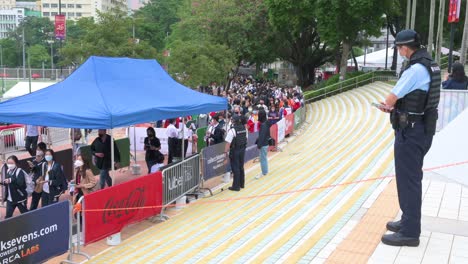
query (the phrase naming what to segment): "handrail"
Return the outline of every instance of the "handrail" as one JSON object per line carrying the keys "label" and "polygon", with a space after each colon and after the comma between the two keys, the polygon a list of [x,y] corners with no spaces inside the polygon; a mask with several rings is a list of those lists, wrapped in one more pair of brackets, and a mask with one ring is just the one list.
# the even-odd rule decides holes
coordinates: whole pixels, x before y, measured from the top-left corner
{"label": "handrail", "polygon": [[[306,98],[305,102],[307,103],[323,99],[330,95],[334,95],[363,85],[377,81],[386,80],[384,81],[392,80],[396,80],[396,77],[394,76],[387,75],[374,72],[371,72],[342,81],[316,90],[309,91],[304,93],[304,98]],[[316,94],[318,95],[311,96],[311,94]]]}

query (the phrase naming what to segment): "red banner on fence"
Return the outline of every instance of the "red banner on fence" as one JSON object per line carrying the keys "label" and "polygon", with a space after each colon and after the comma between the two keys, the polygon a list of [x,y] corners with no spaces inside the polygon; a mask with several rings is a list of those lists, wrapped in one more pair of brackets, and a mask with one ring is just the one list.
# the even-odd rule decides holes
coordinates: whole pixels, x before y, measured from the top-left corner
{"label": "red banner on fence", "polygon": [[292,134],[294,130],[294,114],[288,114],[290,115],[285,116],[285,135],[292,135]]}
{"label": "red banner on fence", "polygon": [[275,141],[275,146],[271,146],[269,147],[269,151],[271,151],[275,149],[275,148],[278,144],[278,126],[277,124],[273,124],[270,128],[270,137],[274,139]]}
{"label": "red banner on fence", "polygon": [[84,197],[84,215],[85,225],[84,235],[85,245],[95,242],[121,231],[124,227],[132,223],[138,222],[160,213],[162,204],[162,172],[157,173],[145,176],[102,190],[89,194]]}
{"label": "red banner on fence", "polygon": [[459,22],[461,4],[461,0],[450,0],[449,5],[448,23],[455,23]]}
{"label": "red banner on fence", "polygon": [[65,39],[66,33],[66,19],[65,15],[56,15],[55,18],[55,37],[58,39]]}

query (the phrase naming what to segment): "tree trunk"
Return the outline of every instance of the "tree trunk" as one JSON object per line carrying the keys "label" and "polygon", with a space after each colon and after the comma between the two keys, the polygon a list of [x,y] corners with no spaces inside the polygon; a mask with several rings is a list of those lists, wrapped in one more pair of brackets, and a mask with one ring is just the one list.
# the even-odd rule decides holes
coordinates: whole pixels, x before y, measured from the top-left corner
{"label": "tree trunk", "polygon": [[430,12],[429,31],[427,49],[428,53],[432,56],[433,44],[434,26],[435,10],[435,0],[431,0],[430,11]]}
{"label": "tree trunk", "polygon": [[460,61],[464,66],[466,63],[467,52],[468,32],[468,2],[467,0],[465,19],[464,30],[461,47],[461,54]]}
{"label": "tree trunk", "polygon": [[435,59],[436,57],[436,62],[440,64],[441,54],[441,48],[443,40],[443,28],[445,9],[445,0],[440,0],[439,5],[439,13],[438,28],[437,32],[436,49],[436,54]]}
{"label": "tree trunk", "polygon": [[356,57],[353,49],[351,45],[351,49],[350,49],[354,64],[355,70],[355,71],[359,71],[359,69]]}
{"label": "tree trunk", "polygon": [[398,50],[399,49],[395,48],[393,50],[393,55],[391,69],[392,71],[396,71],[397,67],[397,65],[398,61],[397,61],[399,53],[398,55]]}
{"label": "tree trunk", "polygon": [[312,84],[313,84],[315,76],[315,75],[310,74],[311,67],[312,66],[307,64],[305,65],[295,66],[296,72],[297,78],[298,76],[298,80],[297,84],[305,89],[307,87]]}
{"label": "tree trunk", "polygon": [[351,44],[349,40],[344,40],[342,46],[343,46],[341,59],[340,68],[340,80],[344,80],[347,70],[347,65],[348,57],[350,52],[351,46]]}
{"label": "tree trunk", "polygon": [[405,29],[409,29],[411,24],[410,25],[411,19],[411,0],[407,0],[407,4],[406,17]]}
{"label": "tree trunk", "polygon": [[413,0],[412,13],[411,25],[411,29],[413,29],[414,31],[415,27],[416,13],[417,0]]}

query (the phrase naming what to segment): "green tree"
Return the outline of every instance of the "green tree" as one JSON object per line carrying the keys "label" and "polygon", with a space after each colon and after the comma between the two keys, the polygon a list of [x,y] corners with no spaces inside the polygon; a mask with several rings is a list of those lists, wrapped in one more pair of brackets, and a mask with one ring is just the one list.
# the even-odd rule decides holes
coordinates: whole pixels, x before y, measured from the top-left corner
{"label": "green tree", "polygon": [[28,48],[28,56],[30,56],[29,60],[30,66],[30,67],[35,68],[41,68],[42,66],[43,61],[45,65],[50,65],[50,57],[47,50],[43,45],[37,44]]}
{"label": "green tree", "polygon": [[100,56],[119,57],[156,58],[156,52],[155,48],[151,47],[147,41],[142,40],[138,41],[134,41],[131,36],[131,18],[124,12],[120,10],[113,10],[110,12],[98,14],[98,22],[94,24],[93,20],[85,18],[78,21],[77,24],[78,28],[74,29],[76,33],[72,38],[68,39],[64,47],[60,50],[60,54],[63,59],[60,64],[63,65],[79,65],[91,55]]}
{"label": "green tree", "polygon": [[316,8],[318,27],[320,34],[327,42],[336,43],[341,43],[342,50],[340,68],[341,79],[345,78],[347,67],[347,61],[353,44],[359,37],[359,32],[364,32],[369,36],[380,36],[380,31],[385,22],[382,17],[385,11],[388,10],[393,1],[389,0],[318,0]]}
{"label": "green tree", "polygon": [[295,67],[299,85],[305,87],[313,83],[315,78],[315,69],[323,64],[331,58],[332,53],[328,48],[327,44],[323,43],[321,37],[317,30],[317,20],[313,15],[316,8],[316,1],[302,0],[298,1],[294,0],[266,0],[269,11],[269,19],[275,30],[276,42],[276,53],[281,58],[292,63]]}
{"label": "green tree", "polygon": [[19,52],[17,44],[14,39],[8,38],[4,38],[6,39],[0,39],[0,44],[2,48],[3,56],[3,65],[7,67],[16,67],[20,64],[18,64],[19,58]]}
{"label": "green tree", "polygon": [[132,23],[135,27],[135,34],[137,38],[143,39],[149,42],[151,46],[155,47],[159,51],[165,47],[167,37],[172,31],[171,26],[180,20],[178,13],[182,8],[189,3],[187,0],[152,0],[141,8],[137,10],[133,17]]}
{"label": "green tree", "polygon": [[200,85],[206,85],[212,82],[224,83],[226,79],[226,75],[235,65],[235,55],[229,48],[221,44],[216,44],[208,41],[196,40],[183,41],[181,40],[177,40],[172,44],[172,48],[169,60],[169,73],[177,80],[188,86],[194,88]]}

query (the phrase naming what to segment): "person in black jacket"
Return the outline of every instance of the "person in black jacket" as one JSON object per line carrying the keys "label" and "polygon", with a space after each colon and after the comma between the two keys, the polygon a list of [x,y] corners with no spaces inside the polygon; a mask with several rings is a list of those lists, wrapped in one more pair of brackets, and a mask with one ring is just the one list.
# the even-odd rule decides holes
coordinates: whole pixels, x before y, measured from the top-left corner
{"label": "person in black jacket", "polygon": [[44,180],[44,176],[46,172],[46,165],[47,163],[44,157],[44,153],[43,151],[38,149],[36,152],[36,157],[32,162],[28,162],[34,175],[33,180],[35,184],[35,189],[33,193],[32,194],[32,198],[29,210],[33,210],[37,209],[40,199],[41,201],[42,193],[42,184],[38,183],[42,180]]}
{"label": "person in black jacket", "polygon": [[257,175],[256,179],[262,178],[260,177],[265,176],[268,174],[268,158],[267,160],[268,150],[269,146],[268,141],[270,137],[270,124],[268,119],[267,118],[266,111],[262,109],[260,109],[258,115],[258,121],[261,123],[259,132],[259,136],[256,143],[260,153],[261,174]]}
{"label": "person in black jacket", "polygon": [[[98,169],[100,169],[100,185],[101,189],[104,189],[106,182],[109,188],[112,186],[112,179],[109,174],[109,170],[112,168],[111,155],[111,136],[106,133],[106,129],[98,129],[98,136],[91,145],[91,151],[95,158],[95,164]],[[114,147],[114,158],[115,166],[119,168],[120,157],[120,153],[118,149],[117,144],[113,141]]]}
{"label": "person in black jacket", "polygon": [[212,124],[214,128],[213,133],[211,133],[210,137],[212,144],[210,145],[213,145],[221,143],[224,141],[225,130],[224,129],[224,122],[222,123],[219,122],[220,114],[215,114],[217,115],[214,115],[212,120]]}
{"label": "person in black jacket", "polygon": [[22,169],[17,166],[18,162],[18,158],[15,155],[8,157],[6,166],[8,167],[5,178],[2,183],[5,187],[5,192],[4,203],[6,200],[6,214],[5,219],[12,217],[14,211],[17,207],[21,213],[27,212],[27,197],[28,195],[26,189],[26,173]]}
{"label": "person in black jacket", "polygon": [[42,207],[58,202],[60,195],[64,193],[67,189],[68,185],[65,177],[63,171],[61,164],[57,163],[54,159],[54,152],[52,149],[48,149],[45,153],[45,159],[47,163],[45,169],[45,175],[43,181],[36,181],[36,183],[43,184],[42,201],[41,203]]}
{"label": "person in black jacket", "polygon": [[157,137],[155,131],[153,127],[148,127],[147,130],[147,137],[145,137],[144,142],[144,150],[146,151],[145,156],[145,160],[147,164],[148,170],[148,174],[150,173],[151,169],[152,166],[158,162],[156,162],[157,158],[157,155],[161,147],[161,145],[160,141]]}

